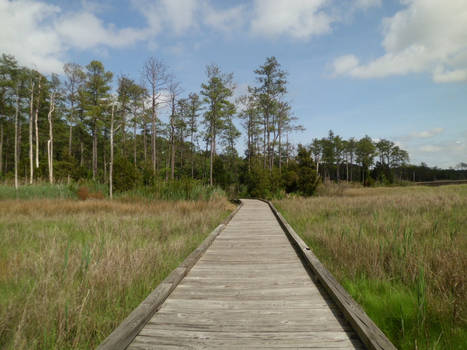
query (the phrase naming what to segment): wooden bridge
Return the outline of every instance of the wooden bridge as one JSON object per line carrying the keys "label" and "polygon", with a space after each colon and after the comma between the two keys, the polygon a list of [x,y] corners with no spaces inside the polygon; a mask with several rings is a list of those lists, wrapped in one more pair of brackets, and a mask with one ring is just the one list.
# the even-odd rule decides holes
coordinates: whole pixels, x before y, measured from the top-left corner
{"label": "wooden bridge", "polygon": [[267,349],[273,348],[308,349],[396,349],[384,335],[322,265],[271,204],[257,200],[242,200],[242,206],[229,218],[229,222],[219,227],[163,282],[151,294],[101,345],[99,349]]}

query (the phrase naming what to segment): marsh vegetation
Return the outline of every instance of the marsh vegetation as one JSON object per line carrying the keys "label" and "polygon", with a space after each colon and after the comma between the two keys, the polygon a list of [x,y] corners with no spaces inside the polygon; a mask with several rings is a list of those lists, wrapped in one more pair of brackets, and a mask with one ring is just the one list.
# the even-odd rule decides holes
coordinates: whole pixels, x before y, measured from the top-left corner
{"label": "marsh vegetation", "polygon": [[113,201],[107,200],[40,199],[0,201],[0,308],[0,349],[94,349],[190,252],[196,248],[212,229],[222,221],[234,207],[224,197],[216,196],[209,200],[187,201],[166,201],[139,199],[128,197]]}
{"label": "marsh vegetation", "polygon": [[467,341],[466,307],[467,303],[466,277],[467,261],[467,185],[461,185],[432,188],[424,187],[396,187],[364,188],[345,185],[333,185],[319,189],[320,196],[309,198],[290,198],[273,202],[286,218],[328,268],[398,348],[405,349],[463,349]]}

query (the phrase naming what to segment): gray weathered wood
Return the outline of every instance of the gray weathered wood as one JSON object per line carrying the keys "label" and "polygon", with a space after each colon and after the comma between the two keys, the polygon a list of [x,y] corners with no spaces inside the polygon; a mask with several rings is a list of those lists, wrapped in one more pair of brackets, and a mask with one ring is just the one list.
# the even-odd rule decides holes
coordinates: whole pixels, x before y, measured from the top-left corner
{"label": "gray weathered wood", "polygon": [[311,271],[324,287],[328,293],[343,313],[348,322],[350,323],[366,346],[370,349],[374,349],[395,350],[395,347],[378,327],[374,323],[363,310],[339,283],[335,279],[332,275],[312,252],[305,242],[304,242],[276,209],[271,202],[267,202],[297,251]]}
{"label": "gray weathered wood", "polygon": [[356,334],[330,299],[312,280],[268,205],[258,200],[244,200],[244,205],[172,292],[163,304],[134,339],[128,349],[223,349],[308,348],[359,349],[363,346]]}

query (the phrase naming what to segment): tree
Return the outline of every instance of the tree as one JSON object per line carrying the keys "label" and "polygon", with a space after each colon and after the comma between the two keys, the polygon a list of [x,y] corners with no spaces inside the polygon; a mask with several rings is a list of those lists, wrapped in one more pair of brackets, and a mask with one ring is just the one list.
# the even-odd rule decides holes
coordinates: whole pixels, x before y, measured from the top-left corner
{"label": "tree", "polygon": [[336,165],[336,181],[339,182],[340,178],[340,166],[342,163],[345,149],[345,145],[342,138],[338,135],[336,135],[333,140]]}
{"label": "tree", "polygon": [[85,74],[81,66],[75,63],[66,63],[64,66],[65,79],[64,84],[65,89],[68,111],[67,118],[68,116],[69,129],[68,152],[71,157],[72,153],[72,145],[73,125],[76,121],[76,110],[79,100],[79,93],[83,88],[83,84],[85,80]]}
{"label": "tree", "polygon": [[322,147],[322,152],[323,156],[322,158],[325,165],[324,178],[331,178],[330,169],[332,168],[336,161],[336,150],[334,142],[335,140],[335,136],[333,131],[329,129],[328,136],[329,137],[321,139]]}
{"label": "tree", "polygon": [[314,138],[310,146],[311,153],[314,159],[317,169],[318,174],[319,172],[319,166],[323,156],[323,141],[316,138]]}
{"label": "tree", "polygon": [[161,95],[163,90],[166,86],[168,81],[167,66],[161,61],[151,56],[145,63],[143,69],[143,75],[146,83],[147,83],[151,98],[151,144],[152,156],[153,174],[156,175],[157,163],[157,158],[156,143],[157,131],[156,127],[157,121],[157,109],[161,101]]}
{"label": "tree", "polygon": [[170,147],[171,151],[170,157],[171,161],[170,163],[171,171],[171,180],[174,180],[175,176],[175,167],[176,145],[176,133],[177,125],[182,121],[179,114],[177,110],[177,100],[182,91],[180,84],[172,78],[168,85],[168,102],[170,107],[169,128]]}
{"label": "tree", "polygon": [[282,69],[276,58],[273,56],[266,59],[265,63],[257,69],[255,71],[257,81],[260,85],[253,90],[258,99],[258,103],[263,117],[264,136],[263,145],[264,167],[268,164],[270,171],[272,171],[274,154],[271,145],[271,132],[275,132],[276,128],[275,121],[278,112],[280,99],[287,91],[286,86],[287,82],[286,79],[287,73]]}
{"label": "tree", "polygon": [[112,98],[111,101],[111,111],[110,132],[110,154],[109,175],[109,193],[110,199],[113,199],[113,178],[114,158],[114,133],[119,129],[121,125],[119,125],[116,129],[115,126],[115,102]]}
{"label": "tree", "polygon": [[233,82],[233,74],[223,74],[217,65],[209,65],[206,70],[208,82],[202,85],[202,89],[201,93],[204,97],[203,101],[207,106],[207,110],[204,114],[204,122],[207,128],[207,135],[210,145],[210,168],[209,181],[210,185],[213,185],[213,161],[216,154],[216,140],[217,134],[225,128],[225,123],[226,117],[235,112],[235,108],[232,108],[232,103],[228,100],[233,94],[234,87]]}
{"label": "tree", "polygon": [[359,140],[356,145],[356,152],[357,162],[361,163],[362,171],[362,181],[364,184],[368,184],[368,171],[369,167],[373,164],[376,153],[376,147],[373,142],[371,138],[367,135]]}
{"label": "tree", "polygon": [[242,96],[238,99],[238,103],[241,109],[239,114],[239,118],[243,120],[243,126],[246,130],[247,134],[247,150],[246,150],[248,161],[248,172],[252,171],[251,170],[252,164],[252,158],[256,156],[258,151],[258,142],[261,132],[260,127],[259,110],[257,101],[256,96],[252,93],[253,89],[250,87],[248,87],[249,94]]}
{"label": "tree", "polygon": [[102,124],[110,89],[110,83],[114,73],[105,70],[103,64],[98,61],[93,61],[86,66],[86,83],[85,85],[86,109],[87,114],[90,119],[90,124],[92,136],[92,173],[93,179],[96,179],[98,166],[98,136]]}
{"label": "tree", "polygon": [[[355,154],[356,148],[356,144],[355,137],[354,139],[353,137],[348,140],[347,141],[345,147],[346,152],[348,155],[350,162],[350,180],[352,183],[353,177],[353,162]],[[349,180],[349,176],[348,167],[347,165],[347,180]]]}
{"label": "tree", "polygon": [[299,144],[298,147],[296,160],[298,165],[298,190],[305,196],[311,196],[314,192],[318,184],[319,178],[317,173],[316,168],[312,160],[311,151]]}
{"label": "tree", "polygon": [[191,177],[194,178],[194,161],[195,141],[195,137],[198,130],[198,122],[199,114],[201,107],[202,103],[199,97],[196,93],[190,93],[187,100],[185,102],[181,102],[186,104],[186,109],[183,109],[187,112],[184,116],[188,127],[188,131],[190,135],[190,139]]}
{"label": "tree", "polygon": [[53,75],[50,82],[49,105],[48,119],[49,131],[49,139],[47,143],[48,159],[48,167],[49,181],[52,185],[54,181],[53,171],[54,149],[54,144],[53,121],[53,114],[55,110],[57,96],[59,93],[59,87],[60,83],[59,79],[57,75]]}

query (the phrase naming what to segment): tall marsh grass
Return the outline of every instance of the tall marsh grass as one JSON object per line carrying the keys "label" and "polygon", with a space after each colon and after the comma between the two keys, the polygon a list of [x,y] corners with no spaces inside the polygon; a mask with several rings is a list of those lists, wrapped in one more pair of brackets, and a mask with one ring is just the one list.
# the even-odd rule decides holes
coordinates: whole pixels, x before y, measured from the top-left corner
{"label": "tall marsh grass", "polygon": [[90,201],[38,199],[25,201],[11,200],[0,201],[0,314],[0,349],[93,349],[190,253],[195,249],[211,230],[221,222],[234,207],[222,197],[208,201],[132,201],[108,200]]}
{"label": "tall marsh grass", "polygon": [[306,199],[300,198],[279,200],[274,202],[289,222],[312,248],[317,255],[356,300],[360,302],[369,315],[400,349],[464,349],[467,341],[467,185],[440,187],[347,188],[330,192],[333,196],[325,195]]}

